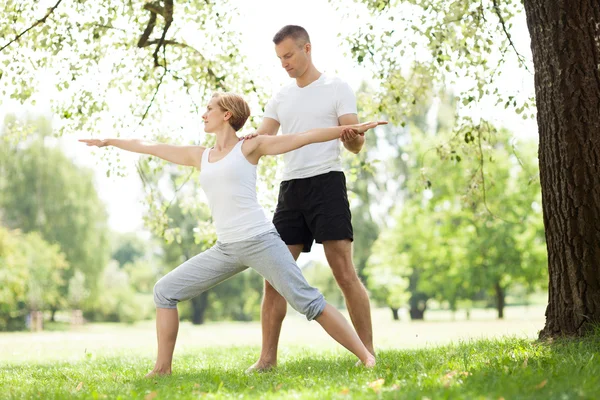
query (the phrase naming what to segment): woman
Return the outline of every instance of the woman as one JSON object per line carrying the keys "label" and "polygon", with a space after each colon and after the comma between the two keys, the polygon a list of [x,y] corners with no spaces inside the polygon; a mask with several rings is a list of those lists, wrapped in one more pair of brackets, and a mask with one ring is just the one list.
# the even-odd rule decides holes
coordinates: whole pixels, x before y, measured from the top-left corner
{"label": "woman", "polygon": [[177,146],[131,139],[89,139],[79,140],[90,146],[114,146],[128,151],[153,155],[174,163],[199,168],[201,185],[207,196],[217,233],[217,244],[210,249],[188,260],[159,280],[154,288],[154,298],[157,309],[157,322],[158,355],[155,367],[147,376],[170,374],[179,321],[176,303],[192,298],[249,267],[257,271],[298,311],[311,320],[315,319],[333,338],[357,356],[366,367],[373,367],[376,361],[343,316],[333,307],[326,303],[321,293],[307,283],[291,254],[257,201],[256,192],[256,166],[261,156],[282,154],[311,143],[335,140],[345,133],[360,134],[384,122],[374,122],[351,126],[312,130],[304,133],[275,136],[260,136],[250,140],[241,140],[235,135],[250,115],[250,109],[241,96],[230,93],[215,93],[211,99],[203,116],[205,132],[216,134],[216,145],[209,149],[202,146]]}

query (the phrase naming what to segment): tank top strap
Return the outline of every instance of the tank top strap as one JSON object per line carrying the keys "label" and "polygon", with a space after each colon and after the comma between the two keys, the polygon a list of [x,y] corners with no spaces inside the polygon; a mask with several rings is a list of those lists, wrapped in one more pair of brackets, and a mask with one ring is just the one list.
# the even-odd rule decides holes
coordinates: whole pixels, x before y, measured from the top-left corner
{"label": "tank top strap", "polygon": [[231,155],[234,156],[239,159],[239,157],[246,159],[245,158],[242,149],[243,140],[240,140],[234,147],[231,151],[233,153],[235,153]]}
{"label": "tank top strap", "polygon": [[241,140],[240,139],[236,145],[237,148],[239,148],[239,152],[242,153],[242,144],[243,144],[245,139]]}

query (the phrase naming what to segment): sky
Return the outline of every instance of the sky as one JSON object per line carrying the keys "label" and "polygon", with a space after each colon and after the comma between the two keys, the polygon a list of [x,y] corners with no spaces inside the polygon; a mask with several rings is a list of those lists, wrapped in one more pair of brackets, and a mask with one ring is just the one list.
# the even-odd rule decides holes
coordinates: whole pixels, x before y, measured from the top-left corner
{"label": "sky", "polygon": [[[370,81],[369,72],[357,64],[348,56],[344,54],[344,47],[338,33],[351,31],[361,21],[356,19],[343,20],[328,0],[303,0],[300,7],[298,1],[276,0],[236,0],[240,15],[233,21],[242,33],[243,41],[241,50],[255,71],[259,71],[269,78],[271,86],[268,90],[275,91],[290,80],[281,66],[275,54],[271,39],[275,32],[284,25],[293,24],[304,26],[310,34],[313,47],[313,61],[320,71],[338,75],[347,81],[356,90],[363,81]],[[119,232],[142,231],[142,188],[137,174],[131,172],[125,177],[107,177],[105,167],[90,150],[69,137],[60,140],[65,152],[80,164],[94,169],[99,195],[107,205],[109,216],[109,224],[112,229]],[[519,117],[494,107],[490,104],[485,104],[479,112],[484,116],[497,121],[513,131],[526,137],[534,137],[538,134],[535,121],[524,121]],[[515,64],[507,67],[498,84],[510,91],[519,91],[524,97],[533,94],[533,75],[519,68]],[[512,30],[514,42],[520,53],[525,54],[530,60],[529,37],[523,15],[516,20]],[[322,247],[317,246],[311,258],[323,260]],[[123,154],[121,158],[126,163],[133,165],[136,156]],[[2,109],[0,113],[15,110],[13,105]]]}

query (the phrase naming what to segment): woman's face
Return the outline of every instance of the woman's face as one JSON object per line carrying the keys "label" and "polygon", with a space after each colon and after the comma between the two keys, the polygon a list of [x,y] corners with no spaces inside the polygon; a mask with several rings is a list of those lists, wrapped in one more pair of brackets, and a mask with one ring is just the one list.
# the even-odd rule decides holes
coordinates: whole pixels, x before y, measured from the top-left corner
{"label": "woman's face", "polygon": [[228,112],[221,109],[218,104],[218,97],[213,97],[207,106],[206,112],[202,116],[204,123],[204,131],[208,133],[213,133],[219,129],[223,124],[227,124],[227,117],[229,114]]}

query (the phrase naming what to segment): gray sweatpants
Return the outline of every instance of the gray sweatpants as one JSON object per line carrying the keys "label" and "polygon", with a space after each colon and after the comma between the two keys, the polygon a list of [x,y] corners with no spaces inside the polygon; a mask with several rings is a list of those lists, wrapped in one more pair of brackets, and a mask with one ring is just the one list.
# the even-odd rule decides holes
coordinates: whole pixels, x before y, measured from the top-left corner
{"label": "gray sweatpants", "polygon": [[310,320],[317,318],[325,308],[326,303],[322,294],[315,288],[308,284],[288,249],[275,229],[243,241],[231,243],[218,242],[208,250],[188,260],[160,279],[154,287],[154,300],[157,308],[176,308],[178,302],[190,299],[199,295],[203,292],[249,267],[254,269],[266,279],[287,301],[294,309],[303,314]]}

